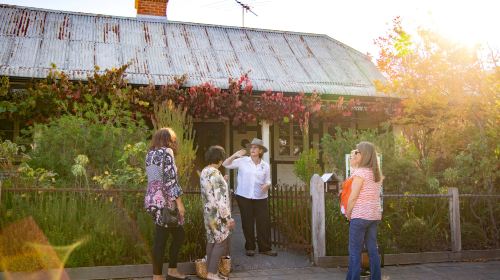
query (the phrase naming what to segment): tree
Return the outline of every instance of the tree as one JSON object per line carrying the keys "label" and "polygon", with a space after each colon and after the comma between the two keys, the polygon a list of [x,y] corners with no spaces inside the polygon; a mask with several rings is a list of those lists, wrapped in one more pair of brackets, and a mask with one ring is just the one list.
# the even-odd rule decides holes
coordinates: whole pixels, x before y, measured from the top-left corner
{"label": "tree", "polygon": [[[498,124],[498,108],[495,104],[498,100],[498,67],[487,69],[480,57],[479,48],[468,48],[451,41],[431,31],[420,29],[416,35],[411,36],[404,30],[400,18],[395,18],[393,29],[384,37],[377,38],[376,43],[380,48],[380,57],[377,61],[378,66],[388,79],[387,83],[377,83],[378,89],[403,98],[404,113],[392,120],[394,124],[402,125],[405,136],[417,147],[420,154],[417,164],[420,169],[427,171],[429,176],[434,175],[431,170],[442,171],[453,162],[457,151],[464,151],[477,133],[487,136],[484,127],[491,122]],[[494,152],[490,142],[488,150]],[[498,130],[498,125],[493,130]]]}
{"label": "tree", "polygon": [[[479,47],[468,48],[455,42],[450,41],[431,31],[420,29],[413,37],[404,30],[400,18],[395,18],[393,28],[385,37],[381,37],[375,41],[380,48],[380,57],[377,61],[378,66],[388,79],[387,83],[377,83],[379,90],[402,97],[403,114],[393,119],[393,124],[403,125],[403,134],[419,150],[419,157],[415,165],[426,174],[429,182],[436,182],[442,185],[459,187],[461,192],[499,193],[500,189],[500,72],[497,52],[491,50],[491,55],[485,59],[483,55],[484,50]],[[471,211],[497,248],[500,244],[500,233],[496,219],[500,209],[493,199],[487,199],[485,208],[477,209],[474,202],[469,205]]]}

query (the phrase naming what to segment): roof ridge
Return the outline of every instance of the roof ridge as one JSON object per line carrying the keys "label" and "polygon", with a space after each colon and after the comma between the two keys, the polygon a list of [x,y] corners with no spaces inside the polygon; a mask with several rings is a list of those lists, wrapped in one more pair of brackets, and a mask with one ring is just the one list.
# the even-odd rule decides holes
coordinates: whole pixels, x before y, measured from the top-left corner
{"label": "roof ridge", "polygon": [[132,17],[112,15],[101,14],[81,12],[69,11],[34,7],[15,5],[6,4],[0,3],[0,8],[12,8],[32,10],[54,13],[70,14],[79,16],[84,15],[84,16],[105,17],[127,20],[132,20],[141,22],[164,23],[168,23],[188,25],[193,25],[213,27],[218,27],[232,29],[245,30],[277,33],[281,33],[301,35],[306,35],[320,37],[326,37],[330,38],[328,35],[319,33],[313,33],[293,31],[281,30],[268,29],[251,27],[242,27],[236,26],[205,23],[187,22],[170,20],[158,18],[146,17]]}

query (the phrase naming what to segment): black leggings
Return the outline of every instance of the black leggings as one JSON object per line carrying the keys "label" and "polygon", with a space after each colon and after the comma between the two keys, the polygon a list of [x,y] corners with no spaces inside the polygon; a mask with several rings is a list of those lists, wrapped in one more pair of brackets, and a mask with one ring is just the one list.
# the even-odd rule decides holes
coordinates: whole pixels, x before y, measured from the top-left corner
{"label": "black leggings", "polygon": [[167,238],[169,233],[173,236],[170,242],[169,255],[169,268],[177,268],[177,261],[179,252],[182,245],[185,237],[185,233],[183,227],[179,226],[171,228],[166,228],[161,226],[155,225],[155,234],[153,246],[153,275],[162,275],[163,261],[164,253],[166,245]]}

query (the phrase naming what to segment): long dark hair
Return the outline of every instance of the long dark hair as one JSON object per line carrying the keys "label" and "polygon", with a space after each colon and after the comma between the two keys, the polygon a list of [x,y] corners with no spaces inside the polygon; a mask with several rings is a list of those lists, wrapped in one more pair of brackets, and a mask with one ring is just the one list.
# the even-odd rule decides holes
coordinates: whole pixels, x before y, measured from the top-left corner
{"label": "long dark hair", "polygon": [[158,149],[163,147],[170,148],[176,153],[177,147],[177,137],[175,133],[172,129],[168,127],[164,127],[157,130],[153,136],[151,142],[150,146],[150,150]]}
{"label": "long dark hair", "polygon": [[361,153],[361,161],[359,165],[359,167],[363,167],[372,169],[375,183],[376,182],[380,182],[382,177],[381,171],[378,164],[376,150],[375,145],[370,142],[363,141],[356,145],[357,150]]}

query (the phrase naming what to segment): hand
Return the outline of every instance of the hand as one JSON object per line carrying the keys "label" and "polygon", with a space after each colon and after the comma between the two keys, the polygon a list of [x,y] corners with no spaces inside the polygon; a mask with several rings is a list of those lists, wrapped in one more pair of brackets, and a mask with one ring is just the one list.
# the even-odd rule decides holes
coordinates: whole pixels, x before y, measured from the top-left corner
{"label": "hand", "polygon": [[176,201],[178,210],[179,212],[179,214],[183,219],[185,215],[185,209],[184,205],[180,199],[179,197]]}
{"label": "hand", "polygon": [[269,184],[264,184],[266,185],[262,185],[261,188],[262,192],[267,192],[269,189],[271,185]]}
{"label": "hand", "polygon": [[234,219],[230,219],[227,224],[228,229],[232,230],[232,228],[233,230],[235,226],[235,222]]}
{"label": "hand", "polygon": [[241,157],[245,155],[246,154],[246,150],[244,149],[242,149],[238,151],[234,154],[234,156],[239,157]]}
{"label": "hand", "polygon": [[224,177],[223,177],[226,182],[229,182],[229,175],[224,175]]}
{"label": "hand", "polygon": [[346,217],[349,222],[351,219],[351,213],[346,213]]}

